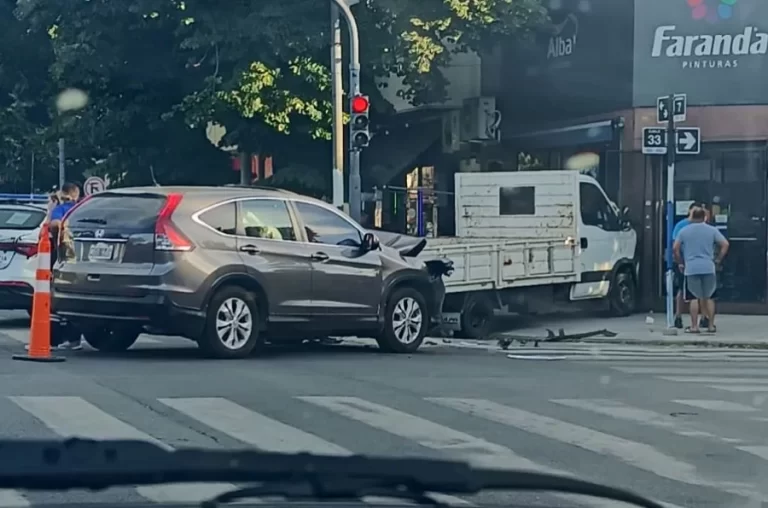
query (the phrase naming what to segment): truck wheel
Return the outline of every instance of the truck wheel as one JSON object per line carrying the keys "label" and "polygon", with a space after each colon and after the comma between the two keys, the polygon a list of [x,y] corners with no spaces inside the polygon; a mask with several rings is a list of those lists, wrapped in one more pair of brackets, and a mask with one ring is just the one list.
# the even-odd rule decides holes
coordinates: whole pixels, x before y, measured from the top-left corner
{"label": "truck wheel", "polygon": [[[123,352],[129,349],[136,341],[141,333],[141,330],[122,329],[118,331],[117,329],[111,329],[107,327],[87,328],[82,334],[85,341],[93,348],[102,352],[112,353]],[[74,337],[64,337],[65,340],[70,340]]]}
{"label": "truck wheel", "polygon": [[235,359],[248,357],[258,347],[263,345],[264,341],[259,332],[259,309],[254,295],[238,285],[221,288],[211,299],[208,306],[205,328],[198,342],[200,348],[208,357],[222,359]]}
{"label": "truck wheel", "polygon": [[386,352],[397,353],[411,353],[416,351],[424,340],[429,324],[429,317],[424,297],[415,288],[405,287],[393,292],[387,302],[384,319],[384,328],[377,339],[380,349]]}
{"label": "truck wheel", "polygon": [[494,311],[493,305],[488,297],[484,295],[470,295],[467,299],[461,313],[461,333],[463,337],[471,339],[481,339],[485,338],[490,334],[493,321]]}
{"label": "truck wheel", "polygon": [[633,276],[629,271],[624,270],[617,273],[614,277],[609,292],[609,302],[611,314],[618,317],[622,317],[630,315],[635,312],[637,303],[636,286]]}

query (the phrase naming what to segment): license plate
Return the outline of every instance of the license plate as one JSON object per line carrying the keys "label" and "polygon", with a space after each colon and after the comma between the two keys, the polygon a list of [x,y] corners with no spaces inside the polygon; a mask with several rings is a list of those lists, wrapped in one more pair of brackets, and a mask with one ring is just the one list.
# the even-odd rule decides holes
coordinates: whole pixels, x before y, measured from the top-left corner
{"label": "license plate", "polygon": [[10,263],[15,252],[11,251],[0,251],[0,269],[5,269]]}
{"label": "license plate", "polygon": [[96,261],[111,260],[113,256],[115,244],[99,243],[91,245],[88,254],[88,259],[92,261]]}

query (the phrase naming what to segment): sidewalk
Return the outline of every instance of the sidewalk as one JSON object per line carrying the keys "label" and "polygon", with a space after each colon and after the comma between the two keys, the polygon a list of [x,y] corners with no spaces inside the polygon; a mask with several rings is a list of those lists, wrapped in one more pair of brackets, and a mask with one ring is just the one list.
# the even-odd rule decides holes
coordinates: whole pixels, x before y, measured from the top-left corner
{"label": "sidewalk", "polygon": [[[549,328],[557,336],[561,328],[567,338],[561,342],[654,345],[675,345],[768,349],[768,316],[753,316],[721,315],[716,318],[717,334],[703,333],[699,335],[687,334],[682,330],[677,330],[677,335],[669,336],[667,332],[664,314],[650,314],[653,323],[645,323],[649,315],[639,314],[624,318],[570,317],[540,317],[513,328],[507,327],[493,337],[523,340],[546,340]],[[598,336],[582,338],[568,338],[568,336],[594,332],[605,329],[616,335],[612,337]],[[688,325],[691,318],[685,317],[684,324]]]}

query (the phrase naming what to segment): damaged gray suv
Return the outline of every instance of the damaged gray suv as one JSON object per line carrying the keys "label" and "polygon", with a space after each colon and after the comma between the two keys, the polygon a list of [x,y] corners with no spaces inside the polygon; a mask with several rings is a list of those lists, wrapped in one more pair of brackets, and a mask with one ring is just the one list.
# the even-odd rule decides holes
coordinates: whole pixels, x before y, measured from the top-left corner
{"label": "damaged gray suv", "polygon": [[130,348],[141,333],[179,335],[195,341],[208,356],[219,358],[243,358],[267,344],[307,337],[346,335],[375,338],[382,350],[399,353],[415,352],[429,330],[440,323],[445,289],[441,276],[451,273],[450,261],[416,259],[427,242],[423,239],[382,233],[384,242],[327,203],[289,192],[262,188],[212,187],[151,187],[111,190],[91,196],[73,208],[62,225],[53,282],[53,316],[99,351],[120,351]]}

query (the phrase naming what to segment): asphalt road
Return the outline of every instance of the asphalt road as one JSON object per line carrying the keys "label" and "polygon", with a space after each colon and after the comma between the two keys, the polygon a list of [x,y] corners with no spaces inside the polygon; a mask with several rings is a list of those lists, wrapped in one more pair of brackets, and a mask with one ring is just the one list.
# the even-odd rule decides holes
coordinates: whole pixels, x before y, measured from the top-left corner
{"label": "asphalt road", "polygon": [[[595,358],[570,355],[519,355],[478,347],[432,346],[412,356],[385,355],[358,344],[276,350],[263,357],[233,362],[203,360],[188,343],[170,339],[143,339],[126,354],[107,356],[89,350],[67,353],[68,361],[60,364],[34,364],[12,361],[11,354],[23,352],[24,321],[0,321],[0,438],[44,438],[79,435],[94,438],[134,438],[158,441],[170,446],[239,447],[250,446],[269,450],[459,458],[484,465],[566,472],[590,480],[628,488],[674,506],[758,506],[768,500],[768,433],[768,362],[764,357],[684,356],[634,353],[626,357],[614,354]],[[171,486],[99,492],[43,493],[0,492],[0,507],[18,504],[200,500],[221,490],[222,486],[176,487]],[[467,500],[472,504],[577,506],[573,500],[548,495],[492,493]],[[579,506],[607,506],[596,501],[578,499]]]}

